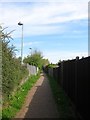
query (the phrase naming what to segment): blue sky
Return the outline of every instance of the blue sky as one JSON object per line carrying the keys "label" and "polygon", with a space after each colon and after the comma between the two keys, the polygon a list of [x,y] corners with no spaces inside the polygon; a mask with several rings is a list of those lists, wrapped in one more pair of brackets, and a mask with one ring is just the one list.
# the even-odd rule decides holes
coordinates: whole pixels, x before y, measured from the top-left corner
{"label": "blue sky", "polygon": [[35,49],[40,50],[45,58],[48,58],[50,62],[55,63],[56,63],[60,60],[73,59],[77,56],[81,56],[80,57],[89,55],[88,54],[88,1],[86,0],[79,0],[75,2],[71,0],[67,2],[66,0],[62,1],[56,0],[56,2],[39,1],[39,2],[34,1],[34,2],[27,0],[26,2],[14,0],[8,0],[7,2],[2,0],[0,4],[0,13],[4,14],[0,14],[0,22],[4,28],[8,26],[8,30],[7,28],[6,32],[16,29],[15,30],[12,34],[12,37],[15,39],[10,43],[16,46],[16,48],[20,51],[16,52],[16,56],[20,56],[21,38],[21,27],[17,25],[20,20],[24,25],[24,29],[23,34],[24,32],[24,38],[23,57],[29,55],[31,51],[30,50],[29,48],[32,48],[32,52]]}

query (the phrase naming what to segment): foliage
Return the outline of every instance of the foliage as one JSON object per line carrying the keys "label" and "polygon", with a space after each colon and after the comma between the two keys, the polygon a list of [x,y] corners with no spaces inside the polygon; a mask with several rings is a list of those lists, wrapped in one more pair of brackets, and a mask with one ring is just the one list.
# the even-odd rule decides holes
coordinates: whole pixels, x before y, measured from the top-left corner
{"label": "foliage", "polygon": [[47,66],[49,64],[49,60],[47,59],[42,59],[42,62],[43,66]]}
{"label": "foliage", "polygon": [[62,61],[60,59],[57,64],[60,65]]}
{"label": "foliage", "polygon": [[15,116],[16,114],[21,108],[25,100],[26,95],[27,95],[29,90],[31,89],[34,84],[38,79],[40,76],[39,74],[35,76],[31,76],[18,90],[18,92],[17,90],[14,96],[10,96],[9,99],[9,106],[8,107],[3,109],[2,116],[3,119],[7,119],[8,118],[9,119]]}
{"label": "foliage", "polygon": [[12,94],[13,91],[18,85],[22,79],[23,78],[27,75],[28,75],[28,73],[27,69],[23,66],[22,67],[19,59],[15,57],[15,48],[12,44],[12,46],[9,45],[11,39],[12,39],[10,35],[11,32],[5,34],[4,32],[4,28],[3,30],[1,26],[0,28],[0,40],[2,44],[2,84],[3,100],[6,101],[7,101],[10,94]]}
{"label": "foliage", "polygon": [[52,63],[48,65],[47,66],[47,67],[52,68],[54,68],[58,66],[57,64],[52,64]]}
{"label": "foliage", "polygon": [[30,65],[34,65],[38,67],[40,69],[41,69],[43,65],[49,64],[49,63],[48,59],[43,59],[43,57],[40,51],[34,50],[36,51],[32,51],[34,52],[30,55],[32,56],[27,56],[26,59],[25,57],[23,62],[25,63],[29,63]]}

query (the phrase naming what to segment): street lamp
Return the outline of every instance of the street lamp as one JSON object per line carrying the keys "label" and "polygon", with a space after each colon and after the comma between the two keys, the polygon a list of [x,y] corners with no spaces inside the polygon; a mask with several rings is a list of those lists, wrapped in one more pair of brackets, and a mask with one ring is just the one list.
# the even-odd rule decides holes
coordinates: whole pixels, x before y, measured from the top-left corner
{"label": "street lamp", "polygon": [[21,26],[22,26],[22,30],[21,41],[21,65],[23,62],[23,23],[19,22],[18,25]]}

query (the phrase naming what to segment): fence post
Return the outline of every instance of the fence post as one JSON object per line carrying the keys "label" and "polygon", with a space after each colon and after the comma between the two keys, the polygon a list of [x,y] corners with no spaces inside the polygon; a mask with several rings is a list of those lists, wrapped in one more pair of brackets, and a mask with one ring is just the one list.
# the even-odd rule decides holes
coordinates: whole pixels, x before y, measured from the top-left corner
{"label": "fence post", "polygon": [[77,55],[75,63],[75,102],[76,106],[75,104],[77,110],[77,97],[78,89],[77,78],[78,80],[77,76],[78,64],[79,57]]}
{"label": "fence post", "polygon": [[61,62],[61,85],[63,88],[63,62]]}

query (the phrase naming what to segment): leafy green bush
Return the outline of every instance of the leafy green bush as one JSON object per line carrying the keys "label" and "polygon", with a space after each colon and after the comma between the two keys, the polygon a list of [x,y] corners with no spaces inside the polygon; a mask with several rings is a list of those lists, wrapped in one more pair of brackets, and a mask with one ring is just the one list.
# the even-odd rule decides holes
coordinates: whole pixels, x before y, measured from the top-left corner
{"label": "leafy green bush", "polygon": [[10,96],[9,99],[9,106],[3,109],[2,116],[3,120],[4,118],[7,119],[8,118],[9,119],[15,116],[18,111],[19,111],[23,104],[26,96],[28,92],[32,87],[36,81],[37,81],[40,76],[38,75],[34,76],[31,76],[18,90],[18,92],[17,90],[14,96]]}
{"label": "leafy green bush", "polygon": [[1,25],[0,27],[0,43],[2,43],[2,83],[3,101],[7,101],[9,98],[10,94],[12,94],[12,92],[13,92],[16,87],[17,89],[18,84],[20,84],[21,80],[26,76],[28,75],[28,71],[25,67],[21,65],[20,60],[21,59],[16,58],[15,53],[15,48],[12,44],[12,46],[9,45],[11,44],[9,44],[11,39],[12,39],[10,35],[11,31],[10,33],[6,33],[5,35],[4,30],[5,29],[2,29]]}

